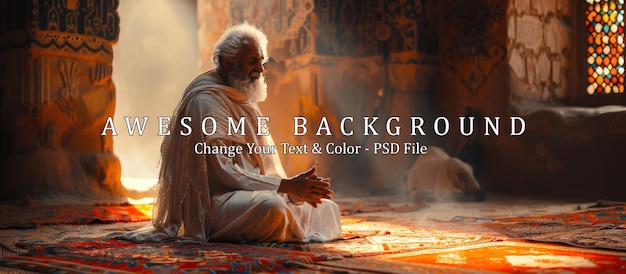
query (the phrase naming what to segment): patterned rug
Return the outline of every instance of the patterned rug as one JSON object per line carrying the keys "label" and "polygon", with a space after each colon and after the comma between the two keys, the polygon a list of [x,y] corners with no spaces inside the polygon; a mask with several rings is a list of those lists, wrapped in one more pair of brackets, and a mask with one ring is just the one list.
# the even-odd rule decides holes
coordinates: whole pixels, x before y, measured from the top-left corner
{"label": "patterned rug", "polygon": [[626,206],[622,205],[603,207],[594,207],[563,214],[497,218],[483,218],[455,217],[452,221],[467,223],[474,223],[494,230],[513,238],[539,242],[545,242],[562,243],[578,247],[621,250],[626,250]]}
{"label": "patterned rug", "polygon": [[[578,273],[622,273],[626,268],[626,252],[608,251],[596,249],[585,249],[554,244],[532,243],[509,239],[493,229],[471,223],[449,222],[416,222],[403,219],[360,217],[342,217],[342,223],[346,240],[320,244],[307,245],[305,248],[338,252],[342,250],[349,259],[338,261],[319,261],[318,266],[332,267],[338,270],[389,273],[467,273],[502,272],[506,273],[519,272]],[[362,235],[355,238],[349,238],[350,235]]]}
{"label": "patterned rug", "polygon": [[[336,268],[332,265],[325,265],[328,269],[320,269],[320,262],[331,260],[347,258],[351,259],[418,251],[429,252],[445,251],[451,248],[469,247],[479,244],[502,241],[493,231],[480,227],[465,227],[457,223],[442,222],[418,223],[409,220],[377,217],[373,216],[343,216],[342,221],[343,234],[340,240],[323,243],[278,243],[256,244],[251,243],[231,244],[214,243],[185,245],[181,243],[151,244],[136,244],[112,241],[99,242],[103,236],[116,231],[128,231],[142,226],[146,222],[80,225],[64,225],[46,226],[35,229],[8,229],[0,230],[0,242],[8,249],[23,256],[4,257],[0,262],[0,266],[38,271],[51,272],[67,267],[73,272],[80,270],[117,269],[117,264],[121,264],[120,269],[130,269],[122,263],[134,253],[138,259],[135,271],[154,270],[158,267],[180,271],[187,267],[201,271],[238,271],[277,271],[301,263],[305,265],[298,266],[321,271],[342,271],[342,267]],[[201,252],[208,248],[216,251],[208,255],[221,256],[232,265],[218,265],[218,261]],[[163,265],[158,256],[164,256],[165,252],[178,261]],[[194,256],[199,256],[203,261],[195,263],[182,264]],[[290,254],[299,259],[288,259],[285,254]],[[252,261],[248,260],[249,256],[261,256]],[[205,268],[198,268],[200,264],[210,264]],[[314,262],[314,266],[305,264],[307,261]],[[247,249],[258,253],[244,253]],[[118,263],[109,266],[114,259]],[[214,253],[218,251],[229,254]],[[147,254],[141,252],[157,252]],[[116,258],[120,253],[121,259]]]}
{"label": "patterned rug", "polygon": [[[569,247],[561,245],[520,242],[510,242],[502,242],[485,244],[469,247],[448,249],[435,253],[417,252],[388,255],[376,257],[380,262],[386,262],[391,265],[396,262],[405,263],[422,266],[436,266],[440,268],[447,267],[458,270],[450,271],[455,272],[461,269],[485,272],[501,272],[508,273],[521,272],[544,273],[623,273],[626,268],[626,253]],[[367,261],[359,263],[363,266],[367,266]]]}
{"label": "patterned rug", "polygon": [[28,206],[0,206],[0,229],[13,228],[33,228],[44,225],[59,224],[81,224],[100,223],[131,222],[146,221],[151,219],[152,204],[148,204],[132,205],[128,204],[122,205],[45,205],[39,204]]}
{"label": "patterned rug", "polygon": [[484,243],[501,241],[502,239],[492,233],[481,232],[472,227],[452,226],[447,223],[431,222],[421,224],[410,220],[378,217],[363,217],[343,216],[342,221],[342,236],[340,240],[323,243],[293,244],[275,244],[270,246],[319,253],[333,253],[349,258],[372,256],[407,252],[428,250],[433,251],[456,247],[469,246]]}
{"label": "patterned rug", "polygon": [[[111,222],[104,224],[92,221],[87,224],[72,224],[39,226],[35,229],[0,229],[0,243],[9,253],[0,259],[0,267],[46,272],[104,272],[108,271],[153,272],[283,272],[349,272],[372,271],[402,273],[411,272],[444,273],[449,272],[494,271],[515,272],[541,269],[577,272],[615,271],[625,270],[626,252],[579,248],[552,244],[524,242],[520,239],[533,239],[537,241],[543,237],[555,242],[558,237],[565,237],[575,231],[581,246],[607,248],[619,249],[624,238],[624,205],[611,205],[603,208],[589,208],[564,214],[547,214],[524,217],[493,217],[485,218],[455,217],[452,222],[426,218],[421,211],[397,214],[398,218],[377,210],[342,217],[342,236],[340,240],[323,243],[271,243],[263,244],[241,243],[184,243],[180,242],[140,244],[112,240],[101,241],[101,237],[112,232],[132,230],[143,226],[145,222]],[[114,214],[102,220],[115,220]],[[582,235],[595,241],[583,240]],[[66,220],[78,220],[70,218],[60,218]]]}
{"label": "patterned rug", "polygon": [[70,242],[85,241],[96,241],[109,234],[115,232],[124,232],[140,228],[148,222],[122,222],[120,223],[98,224],[81,224],[83,225],[72,224],[52,225],[42,226],[35,229],[0,229],[0,247],[4,250],[9,252],[13,255],[23,254],[27,254],[29,250],[40,246],[59,244]]}
{"label": "patterned rug", "polygon": [[17,269],[48,273],[57,272],[84,273],[102,272],[131,273],[143,272],[212,273],[234,272],[239,273],[264,272],[297,272],[309,265],[319,261],[344,259],[336,256],[250,245],[226,243],[190,243],[178,242],[137,244],[132,242],[113,240],[105,241],[90,241],[70,242],[62,244],[41,246],[31,249],[28,255],[14,256],[0,258],[0,266]]}
{"label": "patterned rug", "polygon": [[346,216],[364,213],[370,213],[391,211],[396,212],[412,212],[424,208],[426,204],[417,202],[407,203],[402,204],[393,206],[388,203],[380,202],[372,202],[360,200],[356,201],[351,201],[339,200],[335,202],[341,207],[341,215]]}

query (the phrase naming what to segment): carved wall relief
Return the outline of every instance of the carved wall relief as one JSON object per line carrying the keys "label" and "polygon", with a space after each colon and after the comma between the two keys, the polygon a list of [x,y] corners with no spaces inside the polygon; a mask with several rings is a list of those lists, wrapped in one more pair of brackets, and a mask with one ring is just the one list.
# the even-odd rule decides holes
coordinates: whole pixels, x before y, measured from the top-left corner
{"label": "carved wall relief", "polygon": [[112,46],[117,40],[119,29],[119,18],[116,11],[118,1],[96,0],[34,0],[30,2],[2,0],[2,6],[8,8],[0,12],[4,15],[0,21],[0,56],[1,68],[0,83],[2,94],[1,108],[0,141],[2,145],[0,199],[11,199],[26,195],[42,198],[46,195],[64,195],[99,200],[122,199],[124,191],[120,183],[121,168],[119,161],[112,151],[112,140],[110,136],[99,136],[107,116],[113,116],[115,101],[115,89],[111,80]]}

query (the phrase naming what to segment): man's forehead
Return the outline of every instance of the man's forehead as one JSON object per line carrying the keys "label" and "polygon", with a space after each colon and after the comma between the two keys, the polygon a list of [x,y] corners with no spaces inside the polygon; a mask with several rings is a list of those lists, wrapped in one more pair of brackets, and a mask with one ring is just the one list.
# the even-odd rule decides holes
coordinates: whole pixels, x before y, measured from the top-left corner
{"label": "man's forehead", "polygon": [[244,43],[243,44],[241,50],[239,51],[239,55],[241,58],[256,57],[263,57],[263,53],[261,47],[255,41],[251,41],[249,40]]}

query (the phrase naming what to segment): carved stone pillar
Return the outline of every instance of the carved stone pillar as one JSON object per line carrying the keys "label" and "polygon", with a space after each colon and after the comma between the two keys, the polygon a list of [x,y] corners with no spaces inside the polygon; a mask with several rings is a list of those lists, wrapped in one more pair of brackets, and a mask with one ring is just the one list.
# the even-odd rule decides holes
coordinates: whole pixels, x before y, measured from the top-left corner
{"label": "carved stone pillar", "polygon": [[112,46],[117,40],[119,32],[118,0],[42,0],[20,1],[2,0],[0,11],[0,111],[2,115],[0,122],[0,199],[13,199],[25,194],[38,198],[61,195],[79,197],[91,200],[103,200],[120,199],[124,192],[120,182],[121,168],[118,158],[114,155],[111,136],[100,136],[107,117],[113,115],[115,104],[115,87],[111,79],[113,54]]}

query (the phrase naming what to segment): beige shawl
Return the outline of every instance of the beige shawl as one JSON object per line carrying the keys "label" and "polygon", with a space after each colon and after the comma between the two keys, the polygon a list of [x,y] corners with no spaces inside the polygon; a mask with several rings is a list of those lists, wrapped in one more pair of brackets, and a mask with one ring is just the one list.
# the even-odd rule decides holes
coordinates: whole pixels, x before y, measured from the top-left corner
{"label": "beige shawl", "polygon": [[[170,135],[164,138],[161,148],[161,167],[156,191],[152,222],[141,229],[115,236],[138,242],[172,240],[176,238],[195,241],[208,241],[211,221],[211,198],[208,179],[210,172],[205,155],[197,155],[194,151],[194,145],[199,142],[209,142],[214,138],[222,138],[239,144],[254,143],[261,145],[274,145],[270,136],[257,136],[257,119],[261,114],[256,103],[249,102],[245,93],[226,85],[214,69],[202,74],[192,81],[185,91],[181,100],[175,109],[170,126]],[[251,155],[258,163],[261,174],[277,176],[284,178],[285,174],[277,154]],[[228,116],[239,122],[240,117],[245,117],[245,136],[237,133],[228,136]],[[202,120],[206,117],[212,117],[216,120],[217,130],[213,135],[205,136],[202,130]],[[192,118],[185,123],[193,130],[187,137],[180,134],[189,130],[180,123],[183,116]],[[210,133],[213,129],[207,126]]]}

